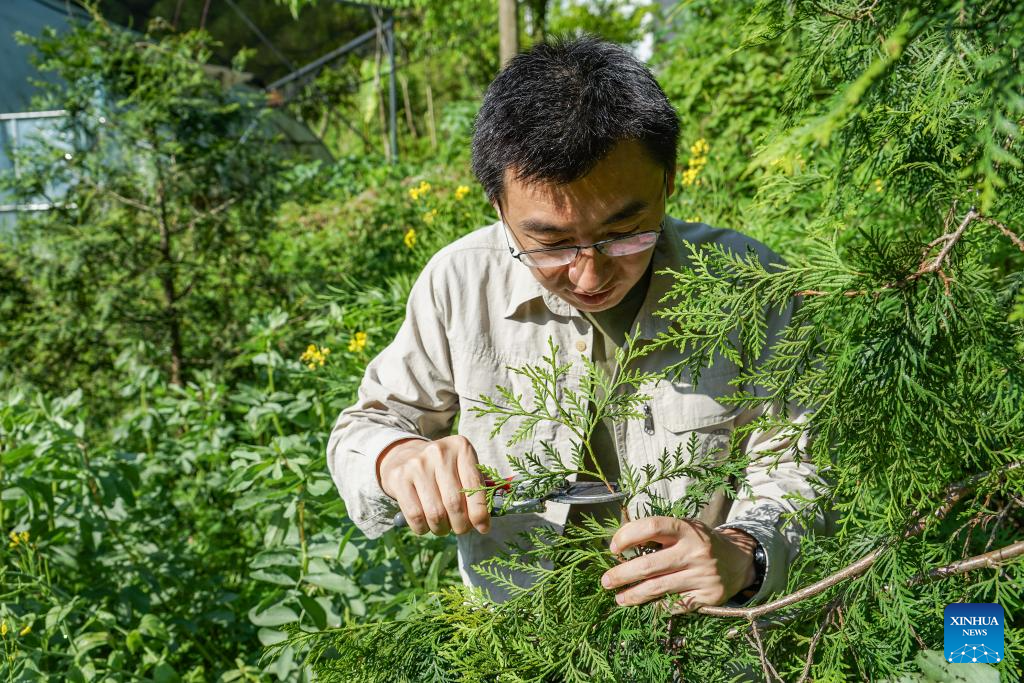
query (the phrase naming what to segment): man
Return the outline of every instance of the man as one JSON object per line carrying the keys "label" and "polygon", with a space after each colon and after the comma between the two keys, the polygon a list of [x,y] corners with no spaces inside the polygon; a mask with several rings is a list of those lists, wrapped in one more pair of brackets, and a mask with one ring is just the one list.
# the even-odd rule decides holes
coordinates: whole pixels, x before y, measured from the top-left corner
{"label": "man", "polygon": [[[473,131],[473,168],[500,220],[448,245],[432,258],[411,290],[406,318],[394,341],[368,365],[356,403],[340,414],[328,444],[328,464],[352,519],[372,539],[387,530],[399,508],[415,533],[457,534],[463,581],[486,588],[499,601],[507,594],[471,566],[500,552],[524,530],[544,523],[561,527],[581,511],[552,503],[544,513],[490,517],[481,492],[468,497],[461,490],[481,486],[478,462],[510,475],[504,444],[517,425],[513,420],[491,441],[494,417],[468,412],[501,384],[533,403],[530,382],[507,368],[534,364],[547,352],[549,336],[558,347],[559,363],[574,363],[557,394],[579,388],[585,356],[611,371],[614,351],[637,325],[646,344],[670,325],[653,314],[673,280],[659,270],[686,265],[684,243],[721,244],[741,253],[750,247],[766,262],[777,258],[763,246],[736,233],[667,217],[664,203],[672,193],[679,128],[676,113],[648,69],[620,47],[590,38],[538,45],[513,59],[489,87]],[[718,494],[695,520],[650,516],[624,524],[610,542],[613,553],[655,541],[662,549],[621,564],[606,573],[602,582],[624,606],[638,604],[670,594],[682,594],[684,612],[705,604],[756,602],[783,588],[803,530],[783,523],[780,513],[794,509],[787,492],[813,499],[813,467],[793,457],[799,445],[776,433],[755,430],[744,445],[753,462],[747,471],[752,494],[734,501]],[[687,375],[641,388],[652,400],[643,406],[645,419],[601,425],[594,438],[603,472],[616,474],[621,463],[652,464],[696,433],[703,453],[726,447],[733,430],[759,415],[715,400],[733,391],[728,383],[738,369],[721,358],[702,374],[696,388]],[[541,423],[522,451],[546,441],[568,454],[571,434],[555,423]],[[639,359],[638,369],[657,371],[681,360],[678,350],[664,347]],[[663,482],[654,493],[669,500],[680,497],[689,480]],[[770,335],[787,325],[792,311],[770,313]],[[647,501],[637,501],[632,512],[636,518]],[[458,435],[449,435],[458,412]]]}

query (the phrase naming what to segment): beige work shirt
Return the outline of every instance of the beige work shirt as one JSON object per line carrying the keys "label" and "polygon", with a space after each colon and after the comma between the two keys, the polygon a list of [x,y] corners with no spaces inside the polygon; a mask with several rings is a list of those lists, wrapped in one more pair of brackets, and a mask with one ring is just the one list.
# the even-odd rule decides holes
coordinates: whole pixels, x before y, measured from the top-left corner
{"label": "beige work shirt", "polygon": [[[520,423],[512,418],[493,440],[490,436],[496,416],[470,413],[482,393],[497,398],[496,384],[523,395],[525,407],[533,404],[531,383],[507,368],[538,363],[547,352],[549,336],[558,347],[558,362],[574,364],[557,388],[559,399],[567,389],[578,390],[584,371],[581,357],[593,353],[595,329],[578,310],[543,287],[525,265],[510,256],[500,221],[456,240],[433,256],[411,289],[405,319],[392,343],[368,364],[355,404],[342,411],[331,433],[327,453],[328,466],[351,519],[371,539],[391,528],[398,504],[383,492],[376,476],[376,458],[389,444],[412,437],[434,440],[449,435],[458,412],[458,432],[473,444],[481,462],[511,476],[506,453],[541,452],[540,441],[550,441],[569,461],[570,433],[561,425],[540,422],[532,437],[508,449],[505,443]],[[779,516],[797,505],[784,497],[791,493],[810,499],[820,490],[813,465],[796,457],[802,445],[776,431],[757,430],[748,437],[743,447],[752,460],[747,472],[752,493],[733,500],[717,493],[698,517],[713,528],[738,527],[756,538],[766,550],[767,568],[762,588],[749,604],[760,602],[770,593],[782,590],[805,528],[784,522]],[[726,449],[733,430],[757,417],[759,413],[715,400],[736,390],[728,382],[737,375],[737,367],[721,358],[703,372],[695,388],[688,373],[638,388],[652,399],[643,408],[648,417],[617,424],[615,431],[617,450],[634,467],[654,465],[666,450],[670,453],[696,433],[703,453]],[[778,257],[763,245],[733,231],[668,218],[653,255],[653,275],[636,320],[646,341],[669,329],[670,321],[653,315],[673,280],[660,269],[678,269],[688,263],[684,240],[700,245],[716,243],[741,254],[752,248],[764,262],[778,262]],[[457,537],[460,572],[465,583],[485,588],[498,601],[508,594],[473,569],[473,565],[497,554],[523,530],[545,524],[562,529],[570,506],[551,502],[544,513],[497,516],[488,535],[472,531]],[[663,348],[642,357],[635,367],[658,372],[682,359],[677,349]],[[681,497],[690,481],[679,479],[658,484],[653,492],[668,501]],[[769,340],[789,322],[792,306],[782,312],[768,311]],[[642,496],[632,502],[631,515],[639,517],[649,500]],[[524,574],[511,577],[520,585],[529,585],[530,577]],[[800,408],[789,406],[791,416],[802,417]]]}

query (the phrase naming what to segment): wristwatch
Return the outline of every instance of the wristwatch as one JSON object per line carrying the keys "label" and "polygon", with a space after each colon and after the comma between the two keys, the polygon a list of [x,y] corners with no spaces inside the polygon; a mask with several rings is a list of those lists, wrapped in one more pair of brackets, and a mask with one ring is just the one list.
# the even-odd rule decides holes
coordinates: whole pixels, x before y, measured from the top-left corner
{"label": "wristwatch", "polygon": [[767,564],[765,551],[760,542],[757,542],[753,555],[753,564],[755,576],[754,582],[749,586],[738,593],[734,596],[733,601],[741,605],[745,604],[758,593],[763,583]]}

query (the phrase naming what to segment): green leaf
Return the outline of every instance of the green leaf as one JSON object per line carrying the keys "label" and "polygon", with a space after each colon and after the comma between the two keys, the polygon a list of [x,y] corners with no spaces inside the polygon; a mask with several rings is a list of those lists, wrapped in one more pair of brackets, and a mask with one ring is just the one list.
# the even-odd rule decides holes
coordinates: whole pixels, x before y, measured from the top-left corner
{"label": "green leaf", "polygon": [[300,595],[299,600],[303,608],[313,621],[317,628],[322,630],[327,627],[327,616],[323,607],[312,597],[305,595]]}
{"label": "green leaf", "polygon": [[895,679],[884,679],[879,683],[999,683],[1000,679],[999,672],[996,668],[988,664],[980,663],[951,663],[946,661],[942,652],[931,650],[919,651],[914,660],[922,673],[906,675]]}
{"label": "green leaf", "polygon": [[165,626],[159,618],[152,614],[146,614],[141,618],[138,629],[142,634],[162,640],[166,641],[170,639],[168,632]]}
{"label": "green leaf", "polygon": [[258,638],[261,644],[265,646],[270,646],[287,640],[288,636],[286,632],[274,629],[262,627],[258,631]]}
{"label": "green leaf", "polygon": [[299,620],[299,615],[291,608],[280,602],[258,613],[255,607],[249,611],[249,619],[254,625],[268,627],[279,626],[285,624],[293,623]]}
{"label": "green leaf", "polygon": [[87,632],[76,637],[73,642],[72,650],[75,654],[76,660],[80,662],[82,656],[91,650],[107,645],[109,637],[109,633],[105,631],[100,632]]}
{"label": "green leaf", "polygon": [[253,579],[279,585],[291,587],[296,585],[297,579],[284,571],[270,571],[263,569],[253,571],[250,575]]}
{"label": "green leaf", "polygon": [[320,587],[330,591],[339,593],[350,596],[354,596],[359,594],[359,588],[352,579],[348,577],[333,573],[316,573],[305,576],[304,580],[309,583]]}
{"label": "green leaf", "polygon": [[126,644],[130,652],[134,654],[144,647],[144,640],[140,631],[133,629],[128,634],[126,637]]}
{"label": "green leaf", "polygon": [[161,662],[153,669],[153,679],[154,683],[177,683],[181,680],[173,668],[167,662]]}

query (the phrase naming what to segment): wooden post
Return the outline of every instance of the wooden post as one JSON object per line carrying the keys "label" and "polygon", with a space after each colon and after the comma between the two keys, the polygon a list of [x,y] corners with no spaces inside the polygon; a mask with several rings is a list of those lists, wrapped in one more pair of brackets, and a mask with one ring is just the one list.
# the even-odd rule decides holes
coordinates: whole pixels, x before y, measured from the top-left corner
{"label": "wooden post", "polygon": [[518,13],[517,0],[499,0],[499,38],[500,44],[499,53],[501,69],[510,59],[518,53],[519,49],[518,20]]}

